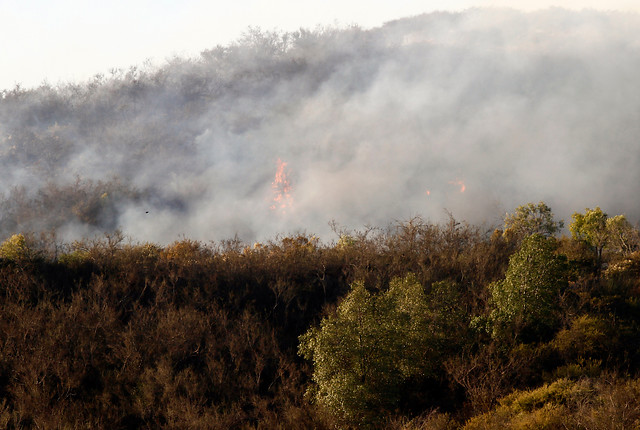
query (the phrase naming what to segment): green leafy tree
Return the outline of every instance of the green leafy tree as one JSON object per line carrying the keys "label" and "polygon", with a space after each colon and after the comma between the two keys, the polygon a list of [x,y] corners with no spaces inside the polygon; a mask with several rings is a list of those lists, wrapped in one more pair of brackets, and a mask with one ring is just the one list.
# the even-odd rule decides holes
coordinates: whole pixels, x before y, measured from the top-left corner
{"label": "green leafy tree", "polygon": [[31,255],[31,251],[27,243],[26,237],[22,234],[14,234],[3,242],[0,246],[0,258],[17,261],[26,259]]}
{"label": "green leafy tree", "polygon": [[491,298],[494,309],[489,317],[493,327],[493,336],[497,338],[503,338],[510,335],[517,337],[526,332],[537,335],[553,327],[555,320],[555,313],[558,308],[558,293],[566,281],[566,265],[564,259],[554,253],[555,246],[552,239],[546,238],[538,233],[524,238],[521,247],[510,259],[505,279],[494,283],[490,285]]}
{"label": "green leafy tree", "polygon": [[602,211],[599,206],[594,209],[586,209],[584,214],[576,212],[572,215],[573,221],[569,227],[572,237],[577,240],[584,242],[593,248],[599,262],[604,248],[610,238],[607,229],[607,214]]}
{"label": "green leafy tree", "polygon": [[551,208],[541,201],[537,204],[531,203],[517,207],[513,213],[506,214],[504,221],[504,234],[506,238],[515,238],[518,242],[525,237],[534,234],[539,234],[546,237],[552,237],[561,230],[564,224],[562,220],[556,222]]}
{"label": "green leafy tree", "polygon": [[584,242],[594,250],[598,264],[602,261],[603,250],[608,248],[626,254],[630,253],[639,246],[638,231],[629,223],[624,215],[619,215],[610,217],[598,207],[594,209],[586,208],[584,214],[576,212],[572,216],[573,221],[569,227],[573,238],[576,240]]}
{"label": "green leafy tree", "polygon": [[433,317],[423,288],[412,274],[404,278],[393,279],[387,291],[376,294],[369,293],[361,282],[353,284],[351,290],[339,305],[335,314],[322,320],[320,326],[312,328],[300,338],[299,353],[314,364],[313,380],[316,386],[310,393],[315,400],[348,423],[363,426],[374,424],[383,416],[396,408],[400,397],[400,383],[411,378],[427,375],[434,371],[434,366],[430,359],[435,352],[431,339],[430,322],[435,321],[446,326],[446,319]]}

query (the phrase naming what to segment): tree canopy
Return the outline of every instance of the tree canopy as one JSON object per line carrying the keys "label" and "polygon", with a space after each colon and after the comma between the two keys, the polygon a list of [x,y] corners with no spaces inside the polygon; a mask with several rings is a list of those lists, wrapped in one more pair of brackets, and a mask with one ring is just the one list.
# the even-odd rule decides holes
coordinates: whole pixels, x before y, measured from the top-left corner
{"label": "tree canopy", "polygon": [[604,249],[609,248],[615,251],[627,254],[638,248],[639,242],[638,234],[637,230],[633,228],[624,215],[618,215],[610,218],[599,206],[594,209],[586,208],[584,214],[576,212],[572,216],[573,220],[569,227],[573,238],[586,244],[592,248],[595,253],[597,261],[601,261]]}
{"label": "tree canopy", "polygon": [[561,230],[564,224],[562,220],[556,222],[551,208],[542,201],[537,204],[531,203],[523,205],[517,207],[513,213],[506,213],[504,220],[504,235],[508,238],[515,238],[520,241],[525,237],[534,234],[539,234],[546,237],[553,236]]}
{"label": "tree canopy", "polygon": [[502,337],[508,334],[518,336],[525,331],[536,333],[552,327],[555,321],[555,313],[559,306],[558,295],[561,288],[566,282],[565,264],[563,259],[555,254],[553,240],[538,234],[534,234],[524,239],[520,249],[511,256],[505,278],[490,285],[491,299],[494,308],[491,314],[491,320],[493,324],[493,337]]}
{"label": "tree canopy", "polygon": [[411,378],[428,376],[434,370],[439,347],[439,340],[445,336],[451,318],[459,317],[451,284],[446,282],[434,285],[433,293],[443,300],[436,309],[427,296],[423,288],[413,275],[408,275],[403,278],[394,278],[387,291],[376,293],[369,293],[362,282],[353,283],[351,290],[339,305],[335,314],[323,319],[319,327],[313,327],[300,338],[300,354],[314,363],[313,379],[316,385],[312,396],[320,403],[339,415],[348,423],[364,425],[375,423],[380,417],[396,408],[401,394],[400,387],[403,382]]}

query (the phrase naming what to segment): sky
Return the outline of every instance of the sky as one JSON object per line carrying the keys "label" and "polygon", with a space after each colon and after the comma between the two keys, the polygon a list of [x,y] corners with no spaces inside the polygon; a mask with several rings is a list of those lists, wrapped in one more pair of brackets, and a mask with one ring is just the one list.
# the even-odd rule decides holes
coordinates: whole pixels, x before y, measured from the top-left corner
{"label": "sky", "polygon": [[640,3],[636,0],[566,0],[560,1],[530,0],[397,0],[393,1],[297,0],[243,0],[223,1],[191,0],[0,0],[0,62],[0,89],[10,89],[19,84],[24,87],[36,87],[45,82],[53,84],[84,81],[97,74],[108,74],[111,69],[118,68],[124,69],[147,62],[158,65],[174,56],[191,57],[206,49],[228,44],[237,39],[251,26],[269,30],[294,31],[300,28],[312,29],[318,26],[349,25],[355,24],[365,28],[375,27],[394,19],[440,10],[459,11],[474,7],[506,7],[527,11],[552,7],[605,10],[640,11]]}

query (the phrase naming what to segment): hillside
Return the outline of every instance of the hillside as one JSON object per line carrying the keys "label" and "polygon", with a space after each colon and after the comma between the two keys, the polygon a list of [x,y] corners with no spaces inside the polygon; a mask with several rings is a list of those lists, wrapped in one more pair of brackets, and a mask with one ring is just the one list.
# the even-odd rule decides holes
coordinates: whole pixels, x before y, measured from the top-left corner
{"label": "hillside", "polygon": [[498,9],[472,9],[457,13],[434,13],[397,20],[369,30],[354,27],[305,29],[290,33],[251,29],[230,45],[213,47],[194,58],[172,58],[159,65],[146,64],[98,75],[86,81],[0,91],[0,428],[211,429],[389,428],[394,429],[601,429],[640,428],[640,211],[638,206],[640,113],[640,15],[553,9],[529,13]]}
{"label": "hillside", "polygon": [[[630,14],[552,9],[533,13],[479,9],[458,13],[435,13],[394,21],[375,29],[329,28],[282,33],[251,29],[233,44],[214,47],[195,58],[173,58],[158,66],[141,65],[97,75],[90,81],[3,90],[0,100],[0,160],[3,171],[0,232],[3,239],[18,231],[55,231],[61,239],[69,241],[119,229],[138,240],[168,244],[184,235],[197,240],[266,240],[280,233],[310,232],[327,240],[333,237],[328,223],[332,220],[351,230],[368,224],[381,226],[418,215],[437,222],[446,221],[445,209],[472,223],[499,224],[503,214],[524,201],[547,200],[564,219],[575,209],[600,205],[615,213],[625,213],[633,223],[640,220],[635,198],[638,173],[639,50],[637,45],[640,17]],[[288,182],[288,197],[283,208],[271,209],[282,190],[275,182],[280,167]]]}
{"label": "hillside", "polygon": [[492,233],[454,220],[435,225],[416,218],[388,229],[342,232],[340,242],[328,245],[311,236],[291,236],[249,246],[236,241],[207,244],[187,239],[166,246],[127,242],[117,235],[65,244],[15,234],[0,246],[0,425],[4,428],[376,428],[421,429],[514,427],[519,428],[632,428],[640,423],[639,383],[640,359],[640,233],[620,217],[608,217],[597,209],[573,216],[572,237],[549,236],[559,225],[543,204],[520,207],[502,229]]}

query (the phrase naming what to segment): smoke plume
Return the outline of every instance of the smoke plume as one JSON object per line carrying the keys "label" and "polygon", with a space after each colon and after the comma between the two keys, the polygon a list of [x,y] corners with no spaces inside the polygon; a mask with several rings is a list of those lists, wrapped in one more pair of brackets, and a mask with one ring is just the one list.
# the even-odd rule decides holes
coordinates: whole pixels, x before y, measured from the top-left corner
{"label": "smoke plume", "polygon": [[472,9],[462,13],[434,13],[395,21],[367,31],[357,28],[326,28],[285,33],[250,30],[235,43],[202,52],[198,58],[173,58],[160,67],[138,67],[97,76],[88,82],[5,90],[0,100],[1,234],[55,229],[65,240],[118,228],[135,239],[165,243],[183,237],[215,241],[236,236],[248,242],[301,231],[331,239],[330,220],[347,228],[379,226],[420,215],[437,223],[450,211],[457,219],[497,226],[505,212],[525,202],[545,200],[560,219],[597,204],[610,214],[624,213],[634,223],[640,219],[637,191],[640,180],[640,17],[634,14],[553,9],[530,13],[507,10]]}

